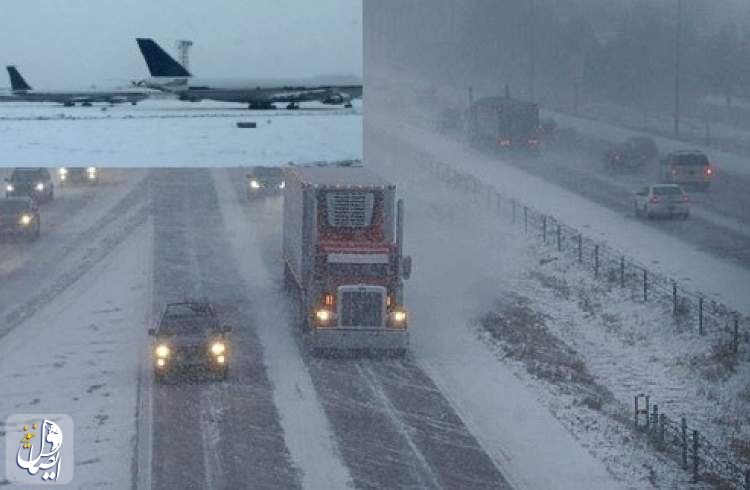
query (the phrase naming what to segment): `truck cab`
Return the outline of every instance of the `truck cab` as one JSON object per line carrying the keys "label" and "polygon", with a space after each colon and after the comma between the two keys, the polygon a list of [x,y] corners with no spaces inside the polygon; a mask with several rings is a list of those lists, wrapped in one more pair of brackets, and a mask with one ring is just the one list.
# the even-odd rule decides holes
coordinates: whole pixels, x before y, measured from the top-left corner
{"label": "truck cab", "polygon": [[403,204],[395,202],[395,186],[363,168],[353,167],[301,167],[287,170],[284,206],[284,246],[285,280],[288,289],[296,296],[307,335],[312,348],[316,350],[386,350],[404,353],[408,347],[408,312],[404,305],[403,282],[410,275],[411,259],[403,255]]}

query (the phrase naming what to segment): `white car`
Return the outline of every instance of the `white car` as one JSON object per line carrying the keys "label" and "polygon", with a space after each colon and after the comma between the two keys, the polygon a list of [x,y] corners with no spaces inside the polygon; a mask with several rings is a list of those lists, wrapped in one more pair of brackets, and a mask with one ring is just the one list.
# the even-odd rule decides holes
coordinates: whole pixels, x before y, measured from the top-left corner
{"label": "white car", "polygon": [[679,185],[671,184],[660,184],[646,187],[637,192],[634,200],[634,204],[636,216],[645,216],[648,218],[653,218],[658,216],[688,218],[690,214],[690,200],[688,196]]}

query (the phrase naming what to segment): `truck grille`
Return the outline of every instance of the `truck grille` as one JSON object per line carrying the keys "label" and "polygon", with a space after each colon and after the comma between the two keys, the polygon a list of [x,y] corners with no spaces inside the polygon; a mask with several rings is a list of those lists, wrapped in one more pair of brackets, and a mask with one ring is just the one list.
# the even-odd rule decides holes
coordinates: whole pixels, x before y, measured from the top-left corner
{"label": "truck grille", "polygon": [[374,195],[370,192],[328,192],[326,196],[327,214],[328,225],[335,227],[347,227],[352,228],[369,226],[372,220],[374,200]]}
{"label": "truck grille", "polygon": [[346,326],[369,327],[383,327],[383,322],[382,314],[383,310],[383,293],[375,291],[342,291],[341,316],[341,325]]}

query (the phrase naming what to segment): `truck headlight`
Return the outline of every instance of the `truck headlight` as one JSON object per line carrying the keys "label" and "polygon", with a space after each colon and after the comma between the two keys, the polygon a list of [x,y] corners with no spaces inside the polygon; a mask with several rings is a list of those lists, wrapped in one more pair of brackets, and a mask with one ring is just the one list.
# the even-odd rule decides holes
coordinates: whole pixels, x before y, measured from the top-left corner
{"label": "truck headlight", "polygon": [[390,325],[394,327],[405,327],[407,323],[408,316],[406,310],[393,310],[389,315]]}
{"label": "truck headlight", "polygon": [[226,350],[226,345],[222,342],[214,342],[211,346],[211,351],[214,355],[219,356],[223,354]]}
{"label": "truck headlight", "polygon": [[58,174],[61,181],[62,181],[66,180],[68,172],[68,169],[64,167],[62,167],[58,170]]}
{"label": "truck headlight", "polygon": [[260,187],[260,183],[256,180],[254,179],[250,181],[250,187],[253,189],[259,189]]}
{"label": "truck headlight", "polygon": [[285,187],[285,181],[281,181],[281,183],[279,185],[279,189],[284,189]]}
{"label": "truck headlight", "polygon": [[318,323],[322,325],[328,324],[333,318],[333,313],[326,309],[318,309],[315,313],[315,318]]}
{"label": "truck headlight", "polygon": [[218,355],[216,359],[217,363],[222,364],[224,364],[226,360],[225,356],[223,355]]}
{"label": "truck headlight", "polygon": [[168,358],[170,354],[170,351],[169,347],[165,344],[161,344],[156,347],[155,352],[156,356],[161,359]]}
{"label": "truck headlight", "polygon": [[25,214],[21,216],[19,222],[22,226],[26,226],[30,224],[32,220],[32,216],[27,214]]}
{"label": "truck headlight", "polygon": [[87,170],[87,174],[89,179],[93,179],[96,178],[97,169],[94,167],[88,167]]}
{"label": "truck headlight", "polygon": [[36,190],[41,192],[42,191],[43,191],[45,187],[43,183],[39,182],[41,183],[37,183],[35,187]]}
{"label": "truck headlight", "polygon": [[9,192],[13,192],[14,190],[14,186],[11,184],[7,184],[6,187],[6,191]]}

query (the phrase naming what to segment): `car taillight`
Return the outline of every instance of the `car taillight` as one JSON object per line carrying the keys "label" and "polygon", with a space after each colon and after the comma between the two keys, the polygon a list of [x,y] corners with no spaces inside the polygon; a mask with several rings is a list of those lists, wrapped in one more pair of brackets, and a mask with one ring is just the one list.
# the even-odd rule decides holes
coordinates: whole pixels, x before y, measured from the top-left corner
{"label": "car taillight", "polygon": [[675,168],[671,168],[671,174],[673,175],[677,175],[677,169]]}
{"label": "car taillight", "polygon": [[650,203],[654,204],[659,202],[660,200],[658,196],[652,196],[649,200]]}
{"label": "car taillight", "polygon": [[713,169],[711,167],[707,167],[705,170],[706,177],[707,176],[712,176],[713,174]]}
{"label": "car taillight", "polygon": [[688,195],[683,195],[682,197],[682,201],[687,203],[687,202],[691,201],[690,200]]}

